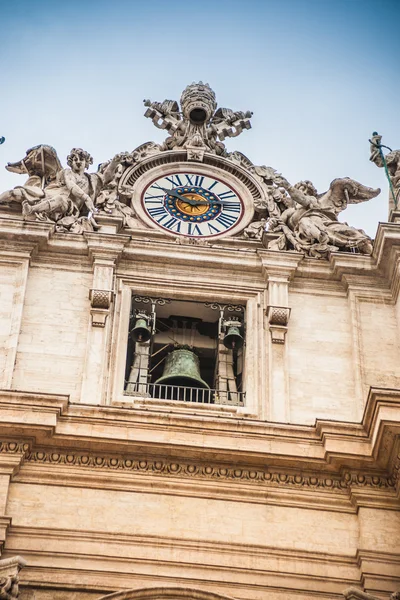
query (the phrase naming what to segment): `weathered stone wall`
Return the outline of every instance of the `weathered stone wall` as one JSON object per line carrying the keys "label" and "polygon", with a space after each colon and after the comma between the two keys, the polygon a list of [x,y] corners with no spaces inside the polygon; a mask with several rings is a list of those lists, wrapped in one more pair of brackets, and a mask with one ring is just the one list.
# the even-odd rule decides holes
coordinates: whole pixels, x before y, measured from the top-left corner
{"label": "weathered stone wall", "polygon": [[360,334],[361,348],[364,393],[367,393],[370,386],[400,388],[400,374],[398,357],[400,356],[400,334],[399,323],[396,316],[396,308],[393,303],[364,300],[359,303]]}
{"label": "weathered stone wall", "polygon": [[187,497],[173,494],[172,487],[169,494],[157,493],[146,493],[92,489],[81,487],[55,486],[13,483],[10,488],[7,510],[13,515],[13,526],[18,527],[33,527],[57,530],[63,522],[71,531],[103,532],[102,534],[130,535],[163,538],[172,537],[191,541],[195,530],[197,542],[255,545],[292,550],[348,555],[353,556],[358,548],[358,524],[356,515],[327,511],[292,508],[276,505],[255,504],[250,501],[235,502],[212,498],[196,498],[191,494]]}
{"label": "weathered stone wall", "polygon": [[289,354],[290,388],[290,420],[294,423],[312,424],[317,418],[359,421],[361,417],[356,397],[351,320],[351,308],[344,293],[337,295],[319,290],[314,293],[308,290],[304,292],[290,294],[290,302],[292,309],[287,341]]}
{"label": "weathered stone wall", "polygon": [[10,339],[14,333],[12,330],[12,318],[16,303],[16,296],[20,290],[18,283],[19,265],[0,264],[0,275],[0,373],[4,374],[6,372],[10,349]]}
{"label": "weathered stone wall", "polygon": [[88,322],[89,302],[88,298],[91,276],[87,273],[59,268],[45,268],[31,267],[28,276],[15,367],[12,384],[14,389],[51,393],[68,394],[73,402],[79,402],[85,356]]}

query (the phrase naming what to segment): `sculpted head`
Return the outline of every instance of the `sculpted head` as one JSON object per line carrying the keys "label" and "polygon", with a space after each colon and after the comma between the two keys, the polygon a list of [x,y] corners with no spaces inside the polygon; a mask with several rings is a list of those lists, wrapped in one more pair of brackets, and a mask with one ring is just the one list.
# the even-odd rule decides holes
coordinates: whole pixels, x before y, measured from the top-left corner
{"label": "sculpted head", "polygon": [[70,153],[67,157],[67,163],[75,173],[76,172],[89,168],[89,165],[93,164],[93,159],[91,155],[87,152],[80,148],[73,148]]}
{"label": "sculpted head", "polygon": [[312,196],[317,197],[318,193],[317,190],[311,181],[307,180],[306,180],[298,182],[293,186],[304,194],[308,196]]}

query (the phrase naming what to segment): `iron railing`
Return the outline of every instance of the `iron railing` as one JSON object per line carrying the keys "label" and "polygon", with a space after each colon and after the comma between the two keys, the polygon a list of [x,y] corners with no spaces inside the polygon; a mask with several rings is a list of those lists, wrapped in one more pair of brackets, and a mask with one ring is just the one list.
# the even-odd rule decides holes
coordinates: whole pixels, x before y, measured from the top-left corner
{"label": "iron railing", "polygon": [[124,394],[131,396],[139,396],[145,398],[167,400],[172,400],[185,402],[218,405],[244,406],[245,392],[233,391],[225,390],[207,389],[151,383],[136,383],[128,382]]}

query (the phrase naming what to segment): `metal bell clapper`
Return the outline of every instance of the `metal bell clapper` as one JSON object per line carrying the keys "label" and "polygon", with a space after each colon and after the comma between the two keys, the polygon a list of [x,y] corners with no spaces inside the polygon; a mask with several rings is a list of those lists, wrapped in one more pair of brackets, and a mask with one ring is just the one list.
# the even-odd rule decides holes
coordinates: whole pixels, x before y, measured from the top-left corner
{"label": "metal bell clapper", "polygon": [[135,342],[143,343],[149,341],[151,337],[152,333],[151,324],[150,326],[151,317],[147,313],[143,312],[137,312],[136,317],[135,325],[131,333],[132,337]]}
{"label": "metal bell clapper", "polygon": [[198,388],[209,389],[209,385],[201,378],[200,369],[200,362],[198,356],[191,350],[186,347],[178,347],[168,354],[166,360],[162,377],[158,379],[155,383],[171,386],[176,386]]}
{"label": "metal bell clapper", "polygon": [[231,319],[223,321],[223,327],[225,331],[223,338],[223,343],[225,347],[232,350],[241,348],[244,343],[244,339],[240,332],[240,330],[242,323],[238,318],[232,317]]}

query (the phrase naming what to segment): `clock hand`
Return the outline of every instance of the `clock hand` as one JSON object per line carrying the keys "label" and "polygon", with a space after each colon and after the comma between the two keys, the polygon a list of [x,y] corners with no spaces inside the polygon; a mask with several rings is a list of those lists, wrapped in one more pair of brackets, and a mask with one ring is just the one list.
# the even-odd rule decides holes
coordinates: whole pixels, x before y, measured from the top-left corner
{"label": "clock hand", "polygon": [[156,187],[160,189],[166,193],[173,196],[182,201],[187,203],[192,206],[202,205],[217,204],[224,206],[229,206],[230,203],[215,199],[205,200],[194,200],[180,195],[179,193],[172,189],[168,189],[157,185]]}
{"label": "clock hand", "polygon": [[197,201],[187,198],[178,194],[175,190],[171,189],[164,188],[160,186],[154,186],[157,187],[169,195],[171,195],[182,201],[194,206],[197,204]]}

